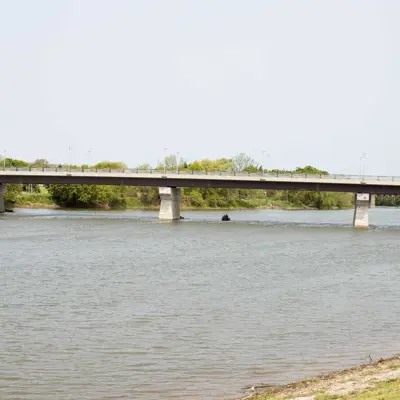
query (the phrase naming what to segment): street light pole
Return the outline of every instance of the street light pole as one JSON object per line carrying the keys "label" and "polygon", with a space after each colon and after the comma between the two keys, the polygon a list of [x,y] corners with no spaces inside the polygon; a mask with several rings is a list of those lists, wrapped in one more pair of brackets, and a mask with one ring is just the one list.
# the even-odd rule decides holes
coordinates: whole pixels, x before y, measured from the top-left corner
{"label": "street light pole", "polygon": [[166,154],[167,148],[164,148],[164,175],[166,175]]}
{"label": "street light pole", "polygon": [[360,157],[360,180],[363,181],[364,181],[364,161],[366,157],[366,153],[362,153]]}
{"label": "street light pole", "polygon": [[90,168],[90,162],[92,150],[90,148],[88,151],[88,168]]}
{"label": "street light pole", "polygon": [[179,164],[180,160],[179,156],[180,154],[181,153],[177,152],[176,161],[176,171],[178,174],[179,170]]}
{"label": "street light pole", "polygon": [[6,150],[4,150],[4,161],[3,159],[4,165],[4,171],[6,168]]}
{"label": "street light pole", "polygon": [[[262,150],[263,156],[263,160],[266,161],[270,156],[271,155],[267,153],[266,150]],[[262,171],[264,175],[264,170],[267,169],[263,167],[263,171]]]}
{"label": "street light pole", "polygon": [[68,157],[69,161],[68,159],[69,163],[69,170],[71,171],[72,164],[71,161],[71,154],[72,146],[70,146],[68,147],[69,151],[69,155]]}

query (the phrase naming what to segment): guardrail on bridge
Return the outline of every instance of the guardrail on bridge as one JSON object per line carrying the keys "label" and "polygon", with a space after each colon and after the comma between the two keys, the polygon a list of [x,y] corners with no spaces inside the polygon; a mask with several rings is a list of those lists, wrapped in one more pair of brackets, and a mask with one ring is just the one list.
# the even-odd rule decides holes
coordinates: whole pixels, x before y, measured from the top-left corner
{"label": "guardrail on bridge", "polygon": [[143,174],[163,176],[168,175],[184,175],[225,176],[229,177],[232,176],[276,178],[280,177],[285,178],[314,179],[319,178],[323,179],[359,181],[365,182],[372,181],[400,181],[400,177],[392,176],[375,176],[369,175],[363,176],[357,175],[335,174],[302,174],[273,172],[257,172],[217,171],[208,171],[204,170],[200,171],[175,169],[171,170],[150,169],[146,170],[140,169],[108,169],[86,168],[51,168],[45,167],[41,168],[25,167],[20,168],[0,168],[0,173],[9,172],[27,172],[60,173],[100,173],[119,174],[123,173],[130,174]]}

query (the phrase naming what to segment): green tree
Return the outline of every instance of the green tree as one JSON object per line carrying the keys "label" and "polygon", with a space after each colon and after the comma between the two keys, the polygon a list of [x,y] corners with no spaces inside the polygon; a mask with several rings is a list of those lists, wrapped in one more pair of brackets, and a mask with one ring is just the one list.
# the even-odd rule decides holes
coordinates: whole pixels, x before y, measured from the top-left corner
{"label": "green tree", "polygon": [[98,185],[49,185],[48,190],[54,202],[63,207],[73,207],[77,208],[86,207],[121,208],[126,206],[125,192],[125,188],[121,187]]}
{"label": "green tree", "polygon": [[176,155],[172,154],[170,155],[165,157],[162,166],[164,167],[165,164],[166,169],[175,169],[177,165],[177,159]]}
{"label": "green tree", "polygon": [[102,161],[93,166],[93,168],[102,169],[118,169],[122,170],[124,169],[128,169],[127,165],[125,163],[121,162]]}
{"label": "green tree", "polygon": [[[22,168],[29,167],[29,163],[26,162],[21,160],[9,158],[6,158],[5,160],[5,164],[7,168]],[[4,165],[4,159],[3,157],[0,161],[0,167],[3,167]]]}
{"label": "green tree", "polygon": [[147,207],[159,205],[160,203],[159,193],[159,189],[156,187],[140,187],[139,190],[139,199],[143,206]]}
{"label": "green tree", "polygon": [[398,195],[377,195],[376,200],[376,205],[378,206],[395,207],[399,207],[400,205],[400,196]]}
{"label": "green tree", "polygon": [[188,165],[188,170],[195,171],[200,171],[202,170],[202,166],[200,162],[199,161],[195,161],[189,164]]}
{"label": "green tree", "polygon": [[245,170],[250,167],[256,167],[256,163],[253,158],[248,155],[244,153],[240,153],[233,157],[232,162],[233,170],[237,172],[241,172]]}
{"label": "green tree", "polygon": [[258,167],[254,166],[248,166],[250,167],[246,167],[243,171],[244,172],[255,173],[259,173],[260,171],[260,169]]}
{"label": "green tree", "polygon": [[49,167],[49,161],[45,159],[36,159],[31,165],[32,168],[44,168]]}
{"label": "green tree", "polygon": [[329,173],[326,171],[320,170],[314,167],[310,166],[306,166],[302,168],[297,167],[294,173],[299,174],[311,174],[322,175],[326,175]]}
{"label": "green tree", "polygon": [[10,206],[15,203],[19,195],[22,193],[23,189],[23,185],[21,184],[8,184],[6,188],[5,197],[5,204],[6,206]]}

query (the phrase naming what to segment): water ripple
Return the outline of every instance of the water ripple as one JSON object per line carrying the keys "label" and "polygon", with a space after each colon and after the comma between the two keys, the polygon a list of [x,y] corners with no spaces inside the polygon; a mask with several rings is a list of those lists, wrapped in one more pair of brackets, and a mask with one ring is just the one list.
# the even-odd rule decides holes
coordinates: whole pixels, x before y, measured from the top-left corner
{"label": "water ripple", "polygon": [[400,220],[395,210],[372,210],[371,219],[375,226],[367,232],[350,230],[351,212],[279,212],[269,211],[231,212],[237,223],[221,224],[214,213],[185,213],[191,219],[177,224],[159,224],[154,213],[77,213],[34,210],[1,218],[0,246],[0,398],[6,400],[18,398],[31,400],[104,399],[221,399],[239,396],[244,385],[260,383],[281,383],[368,361],[368,353],[377,358],[398,352],[399,318],[398,282],[400,277],[398,235]]}

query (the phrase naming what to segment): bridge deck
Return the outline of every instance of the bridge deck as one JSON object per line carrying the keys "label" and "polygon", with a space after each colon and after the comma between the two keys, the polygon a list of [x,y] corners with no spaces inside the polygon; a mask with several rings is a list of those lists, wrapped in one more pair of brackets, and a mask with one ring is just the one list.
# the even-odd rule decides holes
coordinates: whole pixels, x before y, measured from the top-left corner
{"label": "bridge deck", "polygon": [[124,170],[111,170],[107,169],[99,170],[88,169],[84,170],[73,170],[49,168],[39,169],[27,168],[23,169],[7,168],[0,170],[0,183],[82,184],[152,186],[169,186],[227,188],[270,189],[293,190],[312,190],[346,192],[382,193],[387,194],[400,194],[400,177],[341,175],[312,175],[280,174],[252,173],[217,172],[193,171],[169,171],[151,170],[147,171],[134,169]]}

